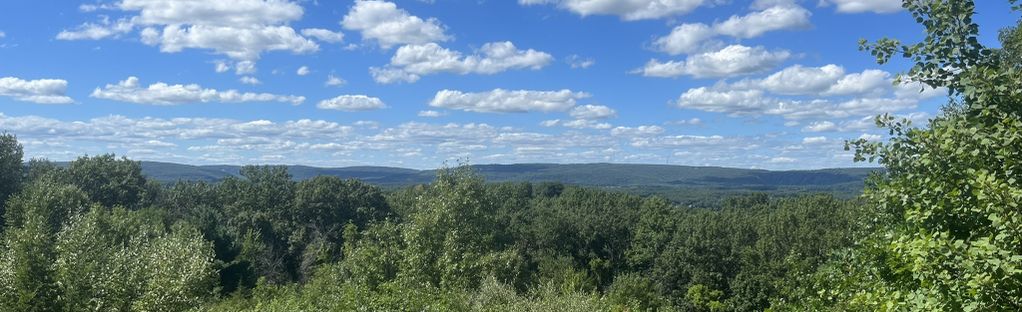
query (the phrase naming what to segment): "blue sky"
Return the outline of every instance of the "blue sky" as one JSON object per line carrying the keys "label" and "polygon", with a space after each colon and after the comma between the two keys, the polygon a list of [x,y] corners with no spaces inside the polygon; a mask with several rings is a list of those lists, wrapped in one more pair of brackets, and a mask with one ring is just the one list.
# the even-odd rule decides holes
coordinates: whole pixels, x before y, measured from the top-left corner
{"label": "blue sky", "polygon": [[[882,139],[884,131],[872,128],[872,116],[889,112],[924,124],[945,101],[940,90],[922,90],[916,85],[892,85],[894,76],[908,67],[901,61],[879,67],[869,55],[857,50],[857,39],[891,37],[916,41],[923,33],[896,0],[588,0],[422,1],[171,0],[61,1],[5,1],[0,4],[0,129],[18,134],[28,156],[64,161],[85,154],[117,153],[134,159],[199,164],[300,164],[320,166],[380,165],[430,169],[457,159],[478,163],[552,162],[557,163],[621,162],[789,169],[859,166],[843,148],[844,139]],[[996,30],[1016,23],[1007,1],[979,1],[978,16],[984,44],[996,46]]]}

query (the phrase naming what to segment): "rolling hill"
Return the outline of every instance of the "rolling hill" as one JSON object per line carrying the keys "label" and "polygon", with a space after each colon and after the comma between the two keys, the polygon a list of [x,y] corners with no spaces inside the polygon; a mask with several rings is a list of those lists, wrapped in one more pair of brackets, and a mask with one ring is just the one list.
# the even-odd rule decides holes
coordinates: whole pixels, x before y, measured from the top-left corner
{"label": "rolling hill", "polygon": [[[614,189],[646,195],[654,194],[664,196],[676,201],[745,192],[765,192],[785,194],[805,192],[822,192],[848,197],[861,193],[865,179],[875,168],[850,168],[790,171],[777,171],[734,168],[663,165],[593,163],[589,164],[534,164],[478,165],[472,167],[490,182],[554,182]],[[358,179],[373,184],[388,188],[427,183],[433,179],[436,171],[385,167],[361,166],[357,167],[323,168],[304,166],[288,166],[290,173],[298,180],[324,175]],[[198,166],[157,162],[142,162],[143,173],[161,182],[189,181],[213,182],[232,176],[238,176],[241,167],[228,165]]]}

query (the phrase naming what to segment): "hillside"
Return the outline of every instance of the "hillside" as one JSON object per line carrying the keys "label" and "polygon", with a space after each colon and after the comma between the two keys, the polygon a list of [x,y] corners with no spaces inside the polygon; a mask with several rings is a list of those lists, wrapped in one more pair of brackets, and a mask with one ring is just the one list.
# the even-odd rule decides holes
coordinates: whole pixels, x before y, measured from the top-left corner
{"label": "hillside", "polygon": [[[876,168],[852,168],[788,171],[776,171],[734,168],[663,165],[595,163],[591,164],[535,164],[479,165],[472,166],[490,182],[557,182],[622,190],[633,193],[648,195],[652,194],[664,196],[676,201],[682,202],[719,195],[748,192],[792,193],[805,191],[830,193],[847,198],[862,191],[864,178]],[[334,168],[321,168],[305,166],[289,166],[289,170],[295,179],[302,180],[321,175],[358,179],[387,188],[427,183],[433,179],[435,170],[419,170],[399,168],[366,166]],[[197,166],[157,162],[142,162],[144,174],[162,182],[187,181],[200,181],[213,182],[232,176],[237,176],[241,167],[227,165]]]}

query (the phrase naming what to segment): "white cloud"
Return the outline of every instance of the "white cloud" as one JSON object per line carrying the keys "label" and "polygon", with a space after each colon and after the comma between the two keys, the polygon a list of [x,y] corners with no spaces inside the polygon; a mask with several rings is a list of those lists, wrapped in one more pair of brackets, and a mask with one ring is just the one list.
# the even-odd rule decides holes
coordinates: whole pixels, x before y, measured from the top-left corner
{"label": "white cloud", "polygon": [[798,160],[790,157],[773,157],[768,160],[768,162],[773,163],[794,163]]}
{"label": "white cloud", "polygon": [[145,28],[142,32],[142,42],[149,45],[159,45],[161,52],[170,53],[180,52],[187,48],[204,49],[209,49],[237,60],[257,60],[264,51],[288,51],[301,54],[314,52],[318,51],[318,45],[314,42],[297,34],[290,26],[270,26],[246,28],[240,28],[228,26],[194,25],[186,27],[178,25],[168,25],[159,31],[154,28]]}
{"label": "white cloud", "polygon": [[344,34],[340,32],[336,32],[325,29],[317,28],[308,28],[301,31],[303,36],[314,38],[321,41],[329,43],[338,43],[343,42]]}
{"label": "white cloud", "polygon": [[695,24],[682,24],[672,29],[671,33],[666,36],[658,38],[654,41],[653,45],[656,50],[673,55],[686,54],[700,50],[709,43],[708,40],[714,37],[717,34],[707,25],[700,23]]}
{"label": "white cloud", "polygon": [[[689,89],[680,96],[676,104],[680,107],[727,114],[733,116],[751,116],[772,115],[791,120],[808,119],[829,119],[897,112],[917,107],[920,101],[946,93],[943,89],[922,88],[918,83],[894,86],[892,76],[885,71],[870,69],[857,73],[846,74],[842,67],[831,64],[819,67],[792,66],[760,79],[743,79],[734,83],[720,82],[713,86]],[[798,96],[791,99],[784,96]]]}
{"label": "white cloud", "polygon": [[591,120],[604,119],[616,117],[617,113],[615,110],[609,107],[601,105],[587,105],[577,106],[572,109],[569,114],[572,118],[583,120]]}
{"label": "white cloud", "polygon": [[55,38],[59,40],[97,40],[109,37],[116,37],[131,32],[135,27],[129,19],[120,19],[115,22],[111,22],[108,18],[103,18],[99,24],[91,23],[86,23],[79,26],[73,30],[62,30]]}
{"label": "white cloud", "polygon": [[782,50],[774,51],[769,51],[762,47],[749,47],[741,45],[730,45],[718,51],[704,53],[690,56],[683,62],[671,61],[664,63],[657,60],[651,60],[642,68],[634,71],[648,77],[675,77],[687,75],[699,78],[714,78],[739,76],[769,70],[787,59],[791,56],[790,52]]}
{"label": "white cloud", "polygon": [[830,121],[821,121],[817,122],[813,122],[802,129],[803,132],[819,132],[836,131],[838,128],[836,124]]}
{"label": "white cloud", "polygon": [[375,110],[387,107],[381,99],[364,95],[342,95],[334,98],[321,101],[318,103],[317,107],[321,109],[339,110],[344,111],[351,112]]}
{"label": "white cloud", "polygon": [[540,125],[546,127],[555,127],[560,126],[568,128],[577,129],[609,129],[613,127],[612,125],[608,123],[591,120],[580,119],[568,120],[555,119],[553,120],[546,120],[541,122]]}
{"label": "white cloud", "polygon": [[430,106],[435,107],[485,113],[499,112],[504,113],[517,113],[537,111],[547,112],[556,111],[566,111],[576,106],[576,100],[590,97],[585,92],[574,92],[570,90],[550,91],[515,90],[495,89],[491,91],[475,93],[467,93],[459,91],[445,89],[438,92],[432,100]]}
{"label": "white cloud", "polygon": [[423,110],[418,112],[417,116],[422,117],[436,118],[441,117],[446,115],[446,113],[440,111],[432,110]]}
{"label": "white cloud", "polygon": [[251,85],[256,85],[261,84],[261,81],[254,77],[250,76],[244,76],[239,79],[240,83]]}
{"label": "white cloud", "polygon": [[240,61],[234,64],[235,70],[236,75],[254,74],[257,70],[255,62],[251,61]]}
{"label": "white cloud", "polygon": [[296,75],[303,76],[307,75],[312,72],[311,71],[308,66],[300,66],[296,71]]}
{"label": "white cloud", "polygon": [[345,29],[359,31],[364,40],[374,40],[383,48],[389,48],[396,45],[409,44],[421,44],[446,41],[452,38],[445,33],[444,27],[438,20],[431,18],[426,20],[410,14],[405,10],[397,8],[396,4],[390,2],[373,0],[357,0],[343,19],[341,23]]}
{"label": "white cloud", "polygon": [[494,74],[513,69],[528,69],[537,70],[549,64],[554,58],[549,54],[531,49],[525,50],[517,49],[513,43],[505,41],[484,44],[475,54],[466,56],[457,51],[450,50],[433,43],[429,43],[422,45],[409,45],[403,46],[398,49],[388,65],[382,68],[370,67],[370,72],[378,83],[416,82],[421,76],[439,73],[468,74]]}
{"label": "white cloud", "polygon": [[665,132],[665,129],[661,127],[653,125],[642,125],[644,126],[632,127],[616,127],[611,130],[611,135],[616,136],[636,137],[643,136],[652,136],[659,135]]}
{"label": "white cloud", "polygon": [[[295,53],[308,53],[318,51],[318,44],[298,34],[288,23],[299,20],[304,12],[299,4],[286,0],[232,0],[210,1],[187,0],[183,1],[148,0],[125,0],[102,8],[137,13],[111,23],[106,17],[99,23],[86,23],[73,30],[66,30],[57,35],[58,39],[70,40],[95,39],[114,37],[141,29],[139,33],[141,41],[148,45],[159,46],[162,52],[173,53],[188,49],[205,49],[238,60],[253,61],[259,59],[261,53],[268,51],[289,51]],[[82,11],[92,11],[99,7],[90,7]]]}
{"label": "white cloud", "polygon": [[181,85],[177,84],[172,85],[161,82],[154,83],[144,88],[139,84],[139,79],[135,77],[130,77],[116,84],[108,84],[103,88],[96,88],[90,96],[95,98],[140,104],[161,105],[176,105],[188,103],[207,103],[211,102],[230,103],[255,102],[282,102],[297,105],[303,103],[305,98],[301,96],[240,92],[236,90],[219,91],[214,89],[204,88],[196,84]]}
{"label": "white cloud", "polygon": [[655,19],[681,15],[688,13],[707,2],[702,0],[580,0],[518,0],[521,5],[552,4],[583,16],[596,15],[618,15],[624,20],[632,20]]}
{"label": "white cloud", "polygon": [[42,104],[66,104],[73,103],[72,99],[66,95],[68,81],[60,79],[47,79],[29,80],[13,77],[4,77],[0,79],[0,96],[4,96],[11,97],[19,101],[32,102]]}
{"label": "white cloud", "polygon": [[328,77],[325,83],[323,83],[327,86],[341,86],[347,83],[346,80],[331,74],[332,75],[328,75]]}
{"label": "white cloud", "polygon": [[704,87],[689,89],[678,98],[677,105],[682,108],[685,108],[736,115],[750,114],[761,112],[771,105],[771,100],[765,97],[763,91],[759,90],[716,90]]}
{"label": "white cloud", "polygon": [[687,125],[698,126],[703,124],[703,122],[700,118],[696,118],[694,117],[692,118],[683,120],[669,121],[664,124],[673,125]]}
{"label": "white cloud", "polygon": [[0,38],[4,38],[6,37],[6,33],[2,31],[0,31]]}
{"label": "white cloud", "polygon": [[881,70],[870,69],[859,73],[855,73],[845,76],[838,81],[828,90],[823,94],[830,95],[864,95],[882,93],[891,89],[893,82],[889,73]]}
{"label": "white cloud", "polygon": [[834,87],[835,83],[845,75],[844,69],[836,65],[831,64],[820,67],[806,67],[799,65],[794,65],[772,74],[761,80],[740,82],[739,84],[751,84],[777,94],[792,95],[817,94],[825,91]]}
{"label": "white cloud", "polygon": [[591,58],[584,58],[578,55],[573,54],[569,56],[564,61],[569,64],[572,69],[585,69],[590,67],[595,64],[595,59],[590,57]]}
{"label": "white cloud", "polygon": [[860,13],[864,12],[883,13],[892,13],[902,11],[902,2],[893,0],[824,0],[820,3],[827,3],[836,4],[838,12],[847,13]]}
{"label": "white cloud", "polygon": [[215,62],[215,72],[219,73],[223,73],[226,72],[230,70],[230,65],[226,62],[222,61],[219,61]]}
{"label": "white cloud", "polygon": [[802,143],[802,144],[806,145],[810,145],[821,144],[828,142],[828,141],[827,137],[823,136],[818,136],[814,137],[807,137],[803,138]]}
{"label": "white cloud", "polygon": [[767,32],[786,29],[804,29],[811,26],[809,19],[811,13],[807,10],[799,6],[791,5],[785,5],[783,6],[774,6],[761,11],[754,12],[744,16],[731,16],[729,19],[714,25],[714,30],[719,34],[726,35],[737,38],[750,38],[757,37]]}
{"label": "white cloud", "polygon": [[719,35],[724,35],[742,39],[757,37],[767,32],[788,29],[805,29],[811,27],[809,19],[811,13],[807,10],[792,3],[777,3],[767,7],[760,11],[756,11],[743,16],[734,15],[722,22],[716,22],[711,26],[701,23],[687,23],[674,27],[670,34],[656,39],[653,43],[653,49],[672,55],[687,54],[709,50],[720,46],[722,42],[712,39]]}

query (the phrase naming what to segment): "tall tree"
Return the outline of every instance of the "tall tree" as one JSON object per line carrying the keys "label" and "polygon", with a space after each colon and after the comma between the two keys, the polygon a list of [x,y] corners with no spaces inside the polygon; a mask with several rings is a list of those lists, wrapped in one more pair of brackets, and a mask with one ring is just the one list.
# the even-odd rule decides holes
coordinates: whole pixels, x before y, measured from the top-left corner
{"label": "tall tree", "polygon": [[[859,242],[861,247],[848,253],[841,264],[832,266],[821,274],[837,278],[823,278],[818,289],[822,296],[814,305],[856,310],[909,310],[934,311],[1022,310],[1022,194],[1022,88],[1022,75],[1017,66],[1004,66],[1007,59],[996,57],[995,51],[979,43],[979,26],[974,22],[975,2],[970,0],[905,0],[903,5],[925,29],[926,37],[920,42],[906,45],[895,39],[882,39],[873,44],[863,43],[863,48],[876,56],[879,63],[887,63],[893,56],[905,56],[915,64],[900,80],[923,83],[934,88],[947,88],[951,104],[924,129],[912,127],[909,123],[886,116],[878,117],[878,123],[890,130],[892,137],[888,142],[852,141],[857,160],[876,160],[886,168],[886,174],[876,177],[864,195],[874,208],[864,224],[873,231]],[[1005,44],[1009,56],[1017,44]]]}
{"label": "tall tree", "polygon": [[7,133],[0,133],[0,233],[3,229],[3,218],[5,202],[8,198],[19,190],[24,175],[23,158],[23,149],[21,144],[19,144],[15,135]]}

